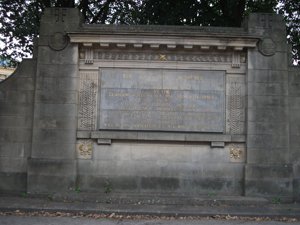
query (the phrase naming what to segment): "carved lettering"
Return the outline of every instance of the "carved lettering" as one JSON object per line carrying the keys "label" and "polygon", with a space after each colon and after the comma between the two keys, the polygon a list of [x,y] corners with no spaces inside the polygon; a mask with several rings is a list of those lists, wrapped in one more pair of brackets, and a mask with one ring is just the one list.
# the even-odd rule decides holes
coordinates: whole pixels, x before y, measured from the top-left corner
{"label": "carved lettering", "polygon": [[55,8],[54,11],[55,9],[54,13],[56,20],[55,18],[55,22],[65,22],[64,19],[66,15],[66,9],[62,8]]}
{"label": "carved lettering", "polygon": [[224,72],[218,71],[201,71],[179,70],[143,69],[102,69],[101,72],[100,110],[99,129],[147,130],[184,131],[203,132],[223,132],[224,126]]}

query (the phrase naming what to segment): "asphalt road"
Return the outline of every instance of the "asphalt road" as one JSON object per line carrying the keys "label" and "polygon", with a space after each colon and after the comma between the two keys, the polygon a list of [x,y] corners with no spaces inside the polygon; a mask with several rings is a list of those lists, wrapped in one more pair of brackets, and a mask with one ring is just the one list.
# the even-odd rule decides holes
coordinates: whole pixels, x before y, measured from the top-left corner
{"label": "asphalt road", "polygon": [[78,218],[70,217],[56,217],[34,216],[26,216],[4,215],[0,215],[0,225],[183,225],[194,225],[198,224],[205,225],[235,225],[239,224],[248,225],[253,225],[257,224],[264,225],[278,225],[295,224],[300,225],[299,221],[295,222],[265,221],[258,221],[236,220],[225,220],[203,219],[192,220],[186,219],[151,219],[147,220],[141,219],[128,220],[126,219],[122,220],[118,219],[103,219],[105,218],[98,219],[82,217]]}

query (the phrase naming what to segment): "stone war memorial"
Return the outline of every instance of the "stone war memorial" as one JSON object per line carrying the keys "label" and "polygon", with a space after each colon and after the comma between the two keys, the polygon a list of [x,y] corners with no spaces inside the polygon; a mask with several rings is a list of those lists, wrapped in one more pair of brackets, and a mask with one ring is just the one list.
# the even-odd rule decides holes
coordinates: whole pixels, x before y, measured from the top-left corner
{"label": "stone war memorial", "polygon": [[32,59],[24,59],[13,75],[0,83],[0,193],[19,193],[26,192],[34,194],[67,193],[79,189],[83,192],[94,193],[126,194],[146,195],[187,196],[193,197],[213,194],[225,196],[278,197],[287,201],[300,200],[300,68],[292,65],[290,50],[286,38],[286,28],[281,16],[272,14],[250,14],[241,28],[221,27],[156,26],[96,25],[83,24],[79,10],[66,8],[48,8],[41,19],[40,32]]}

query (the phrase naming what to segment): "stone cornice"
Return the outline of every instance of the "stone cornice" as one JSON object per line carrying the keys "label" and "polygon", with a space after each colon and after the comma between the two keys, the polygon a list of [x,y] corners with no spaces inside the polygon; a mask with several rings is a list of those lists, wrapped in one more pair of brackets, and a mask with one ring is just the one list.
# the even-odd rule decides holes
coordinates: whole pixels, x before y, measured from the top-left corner
{"label": "stone cornice", "polygon": [[166,46],[168,48],[175,48],[178,46],[182,46],[186,49],[191,49],[195,47],[199,47],[202,49],[207,49],[210,47],[217,47],[218,50],[224,50],[229,47],[235,50],[241,50],[244,48],[255,48],[258,38],[252,38],[230,37],[180,37],[166,36],[166,35],[158,37],[159,36],[148,36],[122,35],[91,34],[73,33],[69,33],[71,43],[80,43],[86,46],[92,46],[96,44],[102,47],[108,47],[111,45],[116,45],[116,47],[124,48],[128,45],[131,45],[135,48],[140,48],[147,44],[151,48],[158,48],[162,46]]}
{"label": "stone cornice", "polygon": [[108,47],[111,45],[121,48],[128,47],[129,45],[135,48],[140,48],[144,46],[148,46],[151,48],[161,48],[163,45],[170,49],[180,46],[184,47],[186,49],[191,49],[198,47],[205,50],[211,47],[217,48],[219,50],[226,50],[226,48],[232,48],[235,50],[243,50],[243,48],[251,48],[256,47],[259,37],[250,35],[242,28],[220,28],[212,27],[164,26],[132,26],[100,25],[84,25],[81,31],[73,32],[68,33],[71,43],[80,43],[86,46],[90,46],[97,45],[101,47]]}
{"label": "stone cornice", "polygon": [[203,36],[205,35],[210,36],[214,35],[233,36],[254,36],[249,34],[246,29],[239,27],[215,27],[193,26],[179,26],[157,25],[115,25],[93,24],[84,24],[78,32],[88,33],[125,34],[137,34],[141,35],[145,34],[158,35],[176,35],[174,36],[192,35],[196,36],[198,35]]}

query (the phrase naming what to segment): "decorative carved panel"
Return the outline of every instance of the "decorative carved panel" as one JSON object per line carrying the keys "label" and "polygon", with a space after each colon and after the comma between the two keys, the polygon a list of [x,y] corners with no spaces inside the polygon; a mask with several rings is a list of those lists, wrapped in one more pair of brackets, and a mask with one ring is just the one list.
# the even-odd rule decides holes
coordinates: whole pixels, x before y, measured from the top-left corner
{"label": "decorative carved panel", "polygon": [[92,64],[94,60],[94,56],[93,49],[91,47],[87,47],[85,50],[85,63],[88,64]]}
{"label": "decorative carved panel", "polygon": [[229,97],[229,106],[228,104],[229,110],[229,121],[230,133],[233,134],[243,134],[244,130],[244,120],[245,122],[244,115],[244,104],[245,98],[243,94],[242,88],[242,84],[237,82],[231,82],[230,84]]}
{"label": "decorative carved panel", "polygon": [[132,52],[126,51],[120,52],[122,51],[115,52],[117,51],[112,51],[94,50],[94,60],[132,60],[155,61],[178,61],[201,62],[215,62],[232,63],[232,57],[231,53],[227,52],[221,53],[186,53],[182,54],[178,53],[171,53],[151,52]]}
{"label": "decorative carved panel", "polygon": [[78,122],[78,129],[81,130],[93,130],[96,128],[97,110],[97,104],[98,82],[98,72],[80,72],[80,76],[79,97]]}

